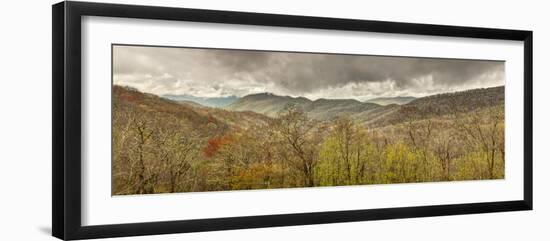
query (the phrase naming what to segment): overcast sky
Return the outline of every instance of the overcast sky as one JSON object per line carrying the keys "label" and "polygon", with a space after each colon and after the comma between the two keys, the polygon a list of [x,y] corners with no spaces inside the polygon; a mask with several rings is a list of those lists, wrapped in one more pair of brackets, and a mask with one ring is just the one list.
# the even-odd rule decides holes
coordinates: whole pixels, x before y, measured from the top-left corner
{"label": "overcast sky", "polygon": [[363,100],[378,97],[411,96],[419,97],[432,94],[476,88],[504,85],[504,62],[496,61],[462,60],[421,58],[320,54],[288,53],[261,51],[226,50],[204,49],[122,46],[113,46],[113,84],[132,86],[142,91],[159,95],[168,94],[185,94],[208,97],[237,95],[242,96],[255,93],[269,92],[279,95],[302,96],[312,99],[325,98],[352,98]]}

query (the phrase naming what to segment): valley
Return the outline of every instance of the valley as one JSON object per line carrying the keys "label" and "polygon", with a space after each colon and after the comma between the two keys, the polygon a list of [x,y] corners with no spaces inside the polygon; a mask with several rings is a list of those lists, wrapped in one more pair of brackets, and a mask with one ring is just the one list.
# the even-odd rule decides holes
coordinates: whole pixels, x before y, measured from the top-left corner
{"label": "valley", "polygon": [[270,93],[251,94],[239,98],[235,96],[210,98],[178,95],[155,95],[141,92],[134,88],[115,85],[113,89],[113,195],[300,187],[470,180],[504,178],[504,86],[485,88],[420,97],[382,98],[364,101],[353,99],[320,99],[312,100],[302,97],[281,96]]}

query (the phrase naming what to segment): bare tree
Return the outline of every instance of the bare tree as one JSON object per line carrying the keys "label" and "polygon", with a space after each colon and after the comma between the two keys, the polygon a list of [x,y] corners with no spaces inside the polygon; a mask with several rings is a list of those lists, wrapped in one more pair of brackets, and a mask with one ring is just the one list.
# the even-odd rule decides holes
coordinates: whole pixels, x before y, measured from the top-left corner
{"label": "bare tree", "polygon": [[442,133],[438,135],[434,138],[433,145],[434,152],[439,162],[441,167],[442,179],[447,181],[451,180],[451,168],[453,164],[452,161],[459,156],[459,145],[458,140],[455,133],[451,131],[442,131]]}
{"label": "bare tree", "polygon": [[322,139],[316,129],[315,122],[309,119],[305,113],[297,108],[293,105],[287,105],[284,110],[279,113],[279,117],[277,123],[277,127],[278,133],[285,143],[286,148],[293,154],[293,158],[288,158],[287,160],[291,166],[298,170],[302,173],[304,186],[314,186],[315,182],[314,170],[318,160],[318,150]]}
{"label": "bare tree", "polygon": [[[412,146],[416,152],[420,153],[421,157],[421,167],[415,166],[414,169],[415,180],[420,181],[418,180],[430,179],[423,177],[430,173],[428,170],[429,162],[428,158],[430,146],[433,136],[433,122],[428,116],[429,111],[423,110],[413,106],[402,106],[402,113],[405,120],[405,125],[407,134],[411,142]],[[422,168],[422,171],[419,171],[419,168]]]}
{"label": "bare tree", "polygon": [[135,136],[136,142],[135,151],[137,155],[137,172],[136,193],[140,194],[151,193],[153,192],[153,187],[149,183],[157,179],[157,173],[151,173],[147,176],[147,169],[145,157],[146,153],[146,146],[148,143],[153,132],[152,128],[150,126],[149,120],[136,116],[132,120],[132,126],[136,134]]}
{"label": "bare tree", "polygon": [[470,146],[475,146],[480,147],[484,154],[487,169],[486,171],[488,178],[495,179],[495,166],[499,153],[504,159],[504,148],[503,127],[499,124],[503,122],[503,112],[496,108],[492,108],[487,113],[483,113],[476,111],[458,119],[457,124],[459,130],[461,130],[465,138],[470,144]]}
{"label": "bare tree", "polygon": [[157,159],[162,163],[162,171],[166,174],[168,181],[168,187],[170,192],[175,192],[182,191],[181,187],[182,183],[181,178],[187,174],[192,167],[191,162],[197,157],[198,151],[198,139],[195,133],[187,128],[186,126],[175,118],[161,122],[157,121],[158,126],[156,134],[154,137],[156,148]]}
{"label": "bare tree", "polygon": [[466,146],[473,150],[480,148],[483,154],[486,168],[485,172],[485,176],[491,179],[496,177],[495,168],[499,154],[504,161],[504,111],[504,105],[499,105],[489,108],[477,108],[474,106],[463,107],[456,98],[451,98],[450,100],[454,109],[453,115],[455,128],[460,133],[461,137],[467,144]]}

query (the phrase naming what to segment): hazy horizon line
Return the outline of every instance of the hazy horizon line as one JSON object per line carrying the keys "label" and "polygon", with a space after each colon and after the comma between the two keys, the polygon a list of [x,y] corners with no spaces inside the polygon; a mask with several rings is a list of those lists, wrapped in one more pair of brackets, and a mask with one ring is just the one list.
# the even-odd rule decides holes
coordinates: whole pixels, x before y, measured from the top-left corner
{"label": "hazy horizon line", "polygon": [[161,97],[170,96],[189,96],[197,98],[203,98],[207,99],[214,98],[228,98],[230,97],[243,98],[248,96],[264,94],[269,94],[280,97],[300,98],[304,98],[313,101],[325,99],[328,100],[356,100],[362,102],[383,98],[421,98],[425,97],[438,95],[443,94],[448,94],[462,92],[479,89],[488,89],[492,88],[505,87],[505,85],[499,85],[483,87],[472,88],[464,89],[458,89],[449,91],[423,95],[407,95],[389,96],[385,96],[381,95],[376,97],[368,98],[352,98],[354,97],[346,98],[332,98],[328,97],[314,98],[310,98],[305,96],[299,95],[289,95],[279,94],[271,92],[261,91],[263,92],[252,93],[240,96],[236,95],[230,95],[208,96],[199,96],[191,94],[174,94],[170,93],[162,94],[158,94],[141,90],[137,87],[128,85],[122,85],[113,83],[112,86],[127,87],[134,89],[142,93],[150,94]]}

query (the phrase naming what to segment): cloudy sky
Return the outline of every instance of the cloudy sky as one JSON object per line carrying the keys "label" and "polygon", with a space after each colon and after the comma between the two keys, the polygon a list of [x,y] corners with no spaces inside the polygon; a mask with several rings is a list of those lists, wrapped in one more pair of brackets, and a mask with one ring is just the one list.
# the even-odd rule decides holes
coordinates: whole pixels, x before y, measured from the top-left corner
{"label": "cloudy sky", "polygon": [[279,95],[304,96],[311,99],[326,98],[352,98],[363,100],[378,97],[411,96],[419,97],[432,94],[476,88],[504,85],[504,62],[496,61],[463,60],[420,58],[294,53],[259,51],[148,47],[134,46],[117,46],[113,46],[113,84],[135,87],[141,91],[159,95],[168,94],[187,94],[196,96],[211,97],[236,95],[241,96],[254,93],[269,92]]}

